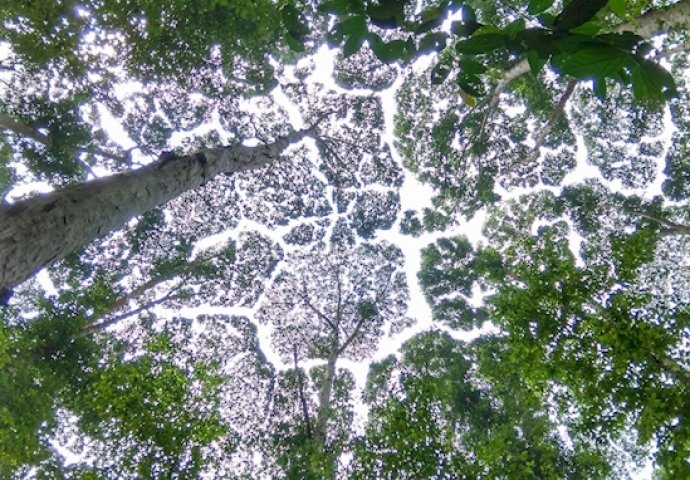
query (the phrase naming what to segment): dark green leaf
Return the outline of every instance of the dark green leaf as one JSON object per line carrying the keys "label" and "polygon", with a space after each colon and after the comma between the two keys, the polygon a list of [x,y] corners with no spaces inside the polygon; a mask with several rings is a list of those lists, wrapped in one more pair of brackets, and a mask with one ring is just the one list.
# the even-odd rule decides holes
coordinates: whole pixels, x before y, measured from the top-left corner
{"label": "dark green leaf", "polygon": [[344,15],[348,13],[353,13],[350,9],[352,3],[348,0],[328,0],[319,5],[318,10],[322,12],[335,14],[340,15]]}
{"label": "dark green leaf", "polygon": [[396,28],[402,25],[405,16],[404,11],[404,7],[407,1],[399,1],[395,1],[381,2],[376,5],[369,5],[367,8],[367,12],[373,24],[381,28],[388,29]]}
{"label": "dark green leaf", "polygon": [[529,50],[526,55],[528,61],[532,72],[536,74],[540,72],[545,64],[547,60],[541,56],[534,50]]}
{"label": "dark green leaf", "polygon": [[476,22],[477,19],[476,14],[473,8],[468,5],[463,5],[460,9],[461,13],[461,17],[463,22],[468,23]]}
{"label": "dark green leaf", "polygon": [[577,27],[570,29],[571,33],[593,36],[600,32],[604,26],[599,21],[595,20],[591,20]]}
{"label": "dark green leaf", "polygon": [[436,32],[434,33],[430,33],[423,37],[419,44],[418,50],[419,54],[422,54],[434,51],[438,52],[445,48],[447,40],[447,34],[443,32]]}
{"label": "dark green leaf", "polygon": [[598,79],[593,82],[593,88],[595,96],[601,101],[605,101],[607,93],[606,80],[602,78],[603,79]]}
{"label": "dark green leaf", "polygon": [[340,23],[338,30],[341,34],[346,36],[353,35],[360,35],[367,30],[366,22],[367,17],[364,15],[355,15],[349,17]]}
{"label": "dark green leaf", "polygon": [[551,7],[554,1],[555,0],[530,0],[528,7],[528,13],[531,15],[537,15],[545,11]]}
{"label": "dark green leaf", "polygon": [[431,76],[430,80],[432,85],[437,85],[443,83],[448,76],[450,72],[450,68],[446,65],[439,63],[433,68],[431,72]]}
{"label": "dark green leaf", "polygon": [[363,43],[366,38],[366,32],[360,32],[362,33],[350,35],[343,47],[343,56],[347,58],[348,57],[359,51]]}
{"label": "dark green leaf", "polygon": [[470,74],[482,74],[486,72],[486,67],[482,64],[476,61],[469,58],[463,58],[458,61],[458,65],[462,72]]}
{"label": "dark green leaf", "polygon": [[303,43],[292,35],[293,34],[287,33],[285,37],[286,42],[290,49],[296,52],[297,52],[301,53],[305,51],[305,48]]}
{"label": "dark green leaf", "polygon": [[378,59],[385,63],[391,63],[402,59],[405,55],[408,45],[406,41],[398,39],[387,43],[383,42],[372,42],[372,48]]}
{"label": "dark green leaf", "polygon": [[296,40],[300,41],[303,36],[307,34],[310,30],[299,20],[299,13],[295,7],[291,5],[286,5],[281,12],[284,26],[287,30]]}
{"label": "dark green leaf", "polygon": [[484,90],[483,83],[479,77],[475,75],[462,74],[458,77],[457,82],[461,89],[467,93],[475,97],[479,97],[485,94]]}
{"label": "dark green leaf", "polygon": [[514,39],[518,33],[525,30],[525,23],[524,19],[518,19],[508,24],[504,29],[505,33],[512,39]]}
{"label": "dark green leaf", "polygon": [[561,31],[567,31],[577,27],[585,23],[597,14],[598,11],[606,5],[607,0],[573,0],[566,5],[561,13],[556,18],[554,25],[555,29]]}
{"label": "dark green leaf", "polygon": [[455,47],[457,52],[460,53],[473,55],[474,54],[485,54],[497,49],[505,47],[506,35],[495,33],[489,33],[485,34],[475,35],[468,39],[458,42]]}
{"label": "dark green leaf", "polygon": [[649,60],[638,56],[633,57],[632,79],[633,95],[639,100],[650,100],[659,102],[663,102],[665,98],[670,98],[677,94],[674,80],[669,72],[659,65]]}
{"label": "dark green leaf", "polygon": [[605,49],[609,49],[612,47],[607,42],[597,37],[592,37],[587,35],[575,34],[571,34],[564,37],[557,38],[553,43],[559,52],[564,53],[576,53],[584,49],[595,49],[600,48]]}
{"label": "dark green leaf", "polygon": [[419,34],[424,33],[428,31],[441,25],[444,21],[444,17],[442,14],[442,10],[437,7],[430,7],[422,12],[420,16],[421,20],[415,29],[415,33]]}
{"label": "dark green leaf", "polygon": [[616,49],[610,48],[596,48],[581,50],[572,54],[568,54],[560,55],[554,58],[554,64],[565,73],[581,79],[598,78],[608,77],[614,74],[625,64],[627,57],[626,53]]}
{"label": "dark green leaf", "polygon": [[462,37],[468,37],[472,35],[476,30],[482,26],[480,23],[474,22],[464,23],[466,22],[452,22],[451,27],[451,32],[456,35]]}

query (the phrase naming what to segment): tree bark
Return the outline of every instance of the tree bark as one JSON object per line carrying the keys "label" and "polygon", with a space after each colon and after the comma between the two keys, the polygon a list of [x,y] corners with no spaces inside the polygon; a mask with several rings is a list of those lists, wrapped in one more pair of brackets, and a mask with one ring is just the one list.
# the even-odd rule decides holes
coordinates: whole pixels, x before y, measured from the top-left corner
{"label": "tree bark", "polygon": [[0,206],[0,298],[6,297],[13,287],[24,281],[38,270],[59,260],[97,238],[121,226],[132,218],[173,199],[186,191],[201,185],[221,173],[229,173],[259,169],[275,161],[286,147],[311,134],[311,128],[294,132],[270,144],[253,147],[241,145],[203,150],[192,155],[163,159],[138,169],[72,186],[53,192],[26,199],[13,204]]}
{"label": "tree bark", "polygon": [[319,404],[314,435],[316,451],[323,452],[327,434],[328,419],[330,415],[332,389],[336,371],[336,363],[339,352],[337,345],[334,345],[328,358],[326,369],[326,373],[322,387],[319,396]]}

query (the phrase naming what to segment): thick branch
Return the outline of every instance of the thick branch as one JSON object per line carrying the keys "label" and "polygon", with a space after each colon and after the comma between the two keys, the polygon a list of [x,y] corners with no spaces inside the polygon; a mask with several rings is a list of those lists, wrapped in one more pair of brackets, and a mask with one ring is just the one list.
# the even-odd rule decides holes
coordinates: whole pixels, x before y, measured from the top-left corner
{"label": "thick branch", "polygon": [[686,235],[690,235],[690,225],[686,225],[677,223],[664,219],[659,218],[646,214],[640,214],[641,217],[645,218],[654,222],[662,226],[661,232],[662,236]]}
{"label": "thick branch", "polygon": [[16,120],[9,115],[4,113],[0,113],[0,129],[8,130],[18,135],[32,139],[46,146],[50,146],[51,142],[48,136],[29,126]]}
{"label": "thick branch", "polygon": [[346,339],[338,350],[338,355],[341,355],[357,337],[364,323],[368,319],[362,315],[355,325],[354,329],[351,333]]}

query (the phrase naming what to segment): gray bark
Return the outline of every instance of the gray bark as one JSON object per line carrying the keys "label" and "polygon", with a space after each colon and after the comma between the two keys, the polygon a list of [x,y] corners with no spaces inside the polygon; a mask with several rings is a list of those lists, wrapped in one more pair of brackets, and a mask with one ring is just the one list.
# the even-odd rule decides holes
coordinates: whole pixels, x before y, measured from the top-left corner
{"label": "gray bark", "polygon": [[328,359],[326,369],[326,373],[322,387],[319,396],[319,404],[315,429],[315,444],[317,451],[322,452],[324,449],[327,433],[328,420],[330,416],[332,389],[335,377],[336,369],[336,364],[339,352],[336,343],[333,347]]}
{"label": "gray bark", "polygon": [[293,132],[271,144],[252,147],[240,145],[202,150],[193,155],[164,159],[141,168],[123,173],[68,187],[64,189],[19,201],[13,204],[0,206],[0,299],[7,296],[11,289],[28,278],[38,270],[59,260],[97,238],[123,225],[130,219],[167,202],[184,192],[199,186],[221,173],[230,173],[258,169],[275,161],[286,147],[310,134],[310,129]]}

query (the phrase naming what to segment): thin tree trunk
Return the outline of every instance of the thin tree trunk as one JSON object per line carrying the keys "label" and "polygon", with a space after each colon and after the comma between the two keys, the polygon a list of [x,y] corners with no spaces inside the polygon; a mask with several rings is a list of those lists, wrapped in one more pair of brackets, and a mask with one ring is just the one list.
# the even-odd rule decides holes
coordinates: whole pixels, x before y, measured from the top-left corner
{"label": "thin tree trunk", "polygon": [[305,422],[307,437],[310,438],[312,437],[310,416],[309,415],[309,411],[304,392],[304,379],[301,371],[298,364],[297,348],[295,344],[293,347],[293,354],[294,366],[296,374],[298,378],[298,392],[304,418]]}
{"label": "thin tree trunk", "polygon": [[7,297],[12,288],[25,280],[41,268],[52,264],[97,238],[121,226],[133,217],[172,200],[184,192],[201,185],[219,174],[259,169],[275,161],[286,147],[310,134],[311,129],[293,132],[271,144],[254,147],[241,145],[203,150],[193,155],[163,159],[139,169],[76,185],[0,207],[0,298]]}
{"label": "thin tree trunk", "polygon": [[331,399],[332,391],[336,370],[336,363],[339,352],[337,345],[334,345],[328,358],[326,370],[326,374],[319,396],[319,403],[315,429],[314,435],[316,451],[323,452],[325,444],[327,433],[328,420],[330,416],[331,406]]}

